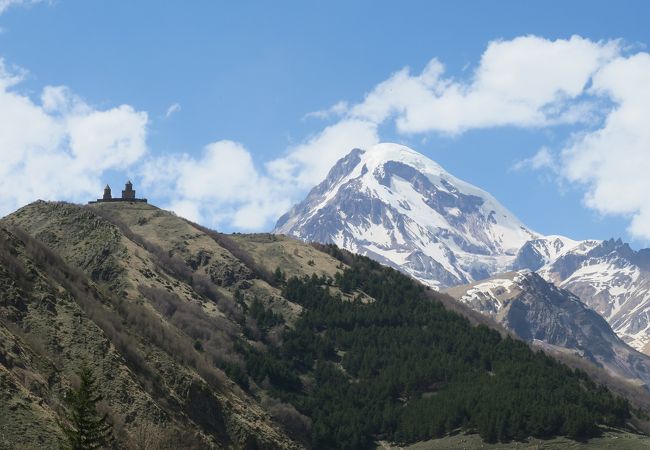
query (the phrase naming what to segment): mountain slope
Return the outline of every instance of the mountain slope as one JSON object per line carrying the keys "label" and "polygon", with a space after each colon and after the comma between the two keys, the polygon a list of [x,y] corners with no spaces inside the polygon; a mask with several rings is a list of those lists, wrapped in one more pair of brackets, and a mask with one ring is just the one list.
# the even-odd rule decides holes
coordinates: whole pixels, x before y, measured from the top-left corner
{"label": "mountain slope", "polygon": [[[10,298],[0,305],[0,316],[18,340],[25,342],[46,368],[34,374],[49,381],[34,394],[52,400],[44,402],[60,417],[61,398],[81,361],[90,362],[99,379],[121,442],[126,445],[146,429],[159,426],[178,437],[187,436],[177,446],[192,445],[196,448],[297,448],[302,446],[288,436],[261,403],[230,380],[243,362],[234,347],[246,343],[240,323],[243,318],[232,301],[232,289],[247,282],[242,301],[251,301],[254,295],[265,303],[276,299],[279,310],[284,305],[275,289],[259,278],[252,270],[200,230],[175,217],[152,206],[122,204],[87,207],[65,204],[37,202],[2,220],[3,225],[18,228],[5,239],[9,248],[5,253],[11,262],[15,252],[19,257],[16,273],[6,276],[2,291]],[[130,218],[145,230],[151,222],[156,231],[151,237],[182,254],[182,258],[134,233],[118,217]],[[43,448],[57,448],[54,432],[43,444]],[[22,381],[20,361],[10,366]],[[7,288],[21,283],[29,279],[22,291]],[[34,270],[43,275],[31,281]]]}
{"label": "mountain slope", "polygon": [[[36,243],[0,228],[0,244],[2,248],[2,262],[0,266],[1,302],[0,315],[5,336],[0,360],[3,364],[4,378],[14,385],[11,391],[18,394],[6,403],[12,411],[3,411],[2,417],[9,422],[4,430],[15,430],[18,435],[8,441],[16,443],[24,439],[32,439],[44,448],[58,448],[56,439],[61,437],[56,422],[64,393],[80,360],[92,362],[93,368],[102,367],[98,372],[103,396],[114,406],[112,413],[122,417],[137,416],[139,421],[159,422],[169,420],[168,416],[150,394],[140,387],[140,379],[131,372],[125,359],[111,343],[101,328],[85,314],[82,305],[93,305],[99,313],[104,312],[102,304],[107,301],[94,285],[74,271],[60,265],[56,258]],[[40,430],[48,430],[48,436],[37,436]],[[42,428],[34,428],[33,423],[42,423]],[[138,354],[140,349],[132,347],[133,354]],[[49,266],[48,261],[55,262],[56,267]]]}
{"label": "mountain slope", "polygon": [[311,191],[305,200],[279,219],[274,232],[293,236],[303,240],[335,244],[356,253],[370,256],[374,259],[409,274],[431,286],[442,287],[466,283],[503,270],[511,264],[518,250],[527,241],[540,236],[530,230],[486,192],[454,177],[428,158],[406,147],[394,144],[380,144],[368,150],[354,150],[333,167],[325,180]]}
{"label": "mountain slope", "polygon": [[574,371],[484,326],[476,326],[443,306],[443,296],[388,268],[333,247],[311,246],[285,237],[265,234],[227,236],[203,228],[149,205],[122,203],[86,206],[36,202],[1,220],[0,259],[0,380],[1,386],[0,447],[57,448],[56,419],[63,419],[63,397],[80,362],[87,361],[96,374],[121,446],[138,449],[134,441],[147,436],[158,439],[153,448],[366,448],[380,436],[407,442],[440,436],[460,426],[488,440],[563,435],[586,439],[598,432],[597,425],[629,427],[631,406],[590,381],[583,372]]}
{"label": "mountain slope", "polygon": [[316,441],[321,448],[367,448],[367,435],[384,435],[403,443],[433,435],[439,436],[458,428],[477,431],[488,442],[507,441],[517,436],[565,433],[575,437],[574,418],[590,416],[601,405],[606,416],[619,409],[616,404],[590,397],[595,385],[585,379],[583,373],[558,365],[543,354],[534,352],[524,344],[482,326],[472,327],[467,321],[444,309],[438,299],[443,295],[427,289],[409,277],[361,256],[352,256],[332,246],[330,250],[350,266],[331,283],[345,293],[356,293],[352,299],[344,299],[330,290],[328,280],[314,277],[288,280],[284,292],[287,299],[301,303],[305,309],[293,332],[285,337],[286,352],[278,352],[278,360],[301,371],[314,366],[316,383],[307,396],[294,392],[298,402],[318,413],[319,420],[314,423]]}
{"label": "mountain slope", "polygon": [[[650,299],[645,284],[636,281],[646,279],[630,259],[639,260],[622,250],[614,269],[602,261],[608,253],[605,243],[595,240],[577,241],[561,236],[541,236],[527,228],[490,195],[452,176],[434,162],[412,150],[395,144],[380,144],[366,151],[356,149],[336,163],[324,181],[313,189],[304,201],[294,207],[278,221],[274,232],[290,235],[306,241],[332,243],[395,268],[437,289],[463,285],[514,269],[537,270],[545,279],[571,291],[606,318],[617,334],[640,351],[647,341],[648,320],[645,299]],[[525,323],[529,330],[520,327],[514,331],[525,338],[534,333],[552,337],[561,327],[568,327],[566,335],[586,332],[585,328],[602,329],[602,325],[594,315],[581,315],[588,325],[578,323],[570,314],[576,313],[575,302],[545,303],[545,290],[534,289],[530,295],[540,295],[539,307],[555,313],[538,325],[531,320]],[[610,331],[603,328],[600,340],[608,352],[593,352],[586,337],[580,352],[588,359],[625,378],[648,381],[644,370],[635,370],[636,360],[620,362],[618,354],[634,355],[631,349],[609,350],[620,345]],[[569,351],[577,350],[576,343],[550,339],[557,348],[566,346]],[[496,306],[469,302],[480,312],[497,313],[482,309]],[[511,323],[500,323],[513,331]],[[559,317],[571,319],[563,322]]]}
{"label": "mountain slope", "polygon": [[507,329],[514,331],[521,338],[538,346],[576,355],[588,360],[605,369],[609,374],[633,382],[650,386],[650,357],[636,351],[624,343],[612,330],[604,319],[597,313],[582,303],[578,297],[547,282],[534,272],[524,270],[500,275],[470,285],[451,288],[446,292],[474,309],[493,318]]}
{"label": "mountain slope", "polygon": [[650,250],[633,251],[628,245],[619,240],[610,240],[572,249],[539,269],[539,273],[546,279],[571,292],[578,296],[589,306],[602,315],[621,338],[635,348],[646,353],[650,351]]}

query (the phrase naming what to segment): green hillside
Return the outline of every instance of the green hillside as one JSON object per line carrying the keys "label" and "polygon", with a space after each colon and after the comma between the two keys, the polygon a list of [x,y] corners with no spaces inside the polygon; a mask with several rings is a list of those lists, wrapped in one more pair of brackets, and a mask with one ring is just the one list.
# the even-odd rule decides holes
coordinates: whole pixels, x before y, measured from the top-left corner
{"label": "green hillside", "polygon": [[223,235],[195,225],[150,205],[121,203],[80,206],[63,203],[36,202],[0,220],[0,448],[57,448],[62,437],[56,421],[65,421],[70,409],[64,399],[75,383],[75,373],[84,362],[91,367],[104,400],[100,406],[113,425],[117,448],[373,448],[378,441],[412,443],[438,437],[453,442],[448,432],[477,433],[481,441],[511,443],[533,437],[567,436],[575,441],[598,437],[603,426],[629,429],[636,413],[629,404],[590,380],[584,372],[573,370],[485,326],[477,326],[443,306],[438,295],[393,270],[330,247],[316,247],[275,235]]}

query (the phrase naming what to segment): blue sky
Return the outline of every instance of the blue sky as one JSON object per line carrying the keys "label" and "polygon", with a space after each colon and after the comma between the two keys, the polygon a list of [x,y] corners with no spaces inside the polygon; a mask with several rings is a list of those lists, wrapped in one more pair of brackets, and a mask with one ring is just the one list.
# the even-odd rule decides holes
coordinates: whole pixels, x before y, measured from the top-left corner
{"label": "blue sky", "polygon": [[[316,141],[325,129],[347,119],[341,113],[319,118],[307,113],[325,110],[339,102],[347,102],[348,110],[364,101],[367,94],[406,66],[413,77],[420,74],[434,57],[444,65],[444,78],[470,84],[491,41],[509,42],[530,35],[552,42],[576,35],[595,45],[618,40],[617,57],[627,58],[646,53],[650,37],[647,2],[512,2],[392,2],[370,1],[289,2],[135,1],[124,2],[65,0],[42,2],[0,0],[0,53],[6,78],[20,79],[7,84],[13,100],[24,98],[51,117],[59,138],[39,138],[36,149],[51,144],[52,163],[92,170],[55,182],[45,169],[26,173],[19,181],[36,184],[23,195],[11,197],[5,189],[2,214],[37,197],[80,201],[108,180],[117,191],[128,176],[151,201],[223,230],[271,229],[274,217],[292,201],[301,199],[321,168],[293,183],[290,176],[276,176],[280,166],[266,164],[290,156]],[[573,166],[559,156],[579,138],[602,128],[620,99],[614,95],[590,95],[582,93],[571,98],[571,106],[589,97],[591,121],[555,120],[522,124],[511,121],[463,125],[452,131],[428,122],[424,130],[404,132],[394,120],[381,118],[376,130],[379,140],[405,143],[440,163],[453,174],[490,192],[530,227],[546,234],[563,234],[576,239],[622,237],[640,247],[650,241],[650,208],[642,198],[612,207],[609,202],[645,188],[643,181],[622,179],[631,186],[602,194],[613,180],[585,175],[567,175]],[[104,127],[102,120],[123,130],[116,139],[125,146],[108,145],[100,165],[70,163],[69,154],[92,158],[90,126]],[[559,162],[524,163],[543,149]],[[175,171],[179,166],[198,174],[186,181]],[[20,123],[22,135],[39,135],[26,121]],[[344,138],[333,137],[323,143],[347,143],[353,130]],[[173,189],[181,184],[188,193],[175,199]],[[4,167],[31,167],[33,163],[14,161]],[[132,154],[109,161],[115,149]],[[270,202],[259,200],[259,191],[269,192]],[[46,106],[45,87],[66,87],[50,91]],[[650,146],[641,166],[650,165]],[[65,183],[82,185],[78,191],[65,187]],[[252,188],[245,180],[254,178]]]}

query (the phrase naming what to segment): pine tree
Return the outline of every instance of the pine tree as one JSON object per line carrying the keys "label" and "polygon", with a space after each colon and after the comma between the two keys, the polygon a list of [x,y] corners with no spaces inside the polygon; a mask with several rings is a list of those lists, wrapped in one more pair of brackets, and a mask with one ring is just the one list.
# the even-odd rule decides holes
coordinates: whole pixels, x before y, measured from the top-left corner
{"label": "pine tree", "polygon": [[280,267],[278,266],[275,271],[274,274],[274,280],[277,284],[282,283],[286,281],[286,274],[282,271]]}
{"label": "pine tree", "polygon": [[60,448],[67,450],[92,450],[111,445],[113,441],[112,426],[107,421],[107,414],[102,415],[97,411],[96,404],[102,400],[102,396],[97,393],[96,380],[91,370],[87,365],[83,364],[78,373],[80,381],[79,387],[70,391],[66,400],[69,410],[67,423],[58,423],[68,441]]}

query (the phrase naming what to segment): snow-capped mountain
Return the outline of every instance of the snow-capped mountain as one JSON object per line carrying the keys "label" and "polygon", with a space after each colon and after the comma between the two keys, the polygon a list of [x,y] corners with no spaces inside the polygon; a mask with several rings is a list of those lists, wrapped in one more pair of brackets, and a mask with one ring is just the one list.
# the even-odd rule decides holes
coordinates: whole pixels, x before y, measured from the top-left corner
{"label": "snow-capped mountain", "polygon": [[547,236],[540,238],[528,241],[520,248],[514,261],[512,266],[513,270],[525,269],[538,270],[570,252],[573,254],[584,254],[601,243],[601,241],[591,240],[577,241],[561,236]]}
{"label": "snow-capped mountain", "polygon": [[541,236],[525,226],[510,212],[488,193],[451,175],[435,162],[404,146],[385,143],[366,150],[355,149],[333,167],[325,180],[311,191],[305,200],[279,219],[274,232],[293,236],[308,241],[331,242],[356,253],[365,255],[403,271],[436,288],[461,284],[485,278],[510,267],[522,245]]}
{"label": "snow-capped mountain", "polygon": [[[635,252],[620,241],[574,240],[561,236],[542,236],[528,228],[488,193],[451,175],[430,159],[404,146],[393,144],[380,144],[365,151],[356,149],[337,162],[324,181],[312,189],[304,201],[294,207],[278,221],[274,232],[291,235],[302,240],[336,244],[353,252],[365,255],[404,272],[437,289],[470,283],[512,270],[529,269],[540,274],[545,280],[569,291],[602,316],[623,340],[638,350],[650,354],[650,250]],[[499,314],[491,300],[485,304],[470,302],[478,310]],[[546,322],[545,327],[551,327],[554,322]]]}
{"label": "snow-capped mountain", "polygon": [[584,358],[603,368],[611,375],[650,385],[650,357],[634,350],[619,338],[604,319],[597,313],[583,303],[577,296],[546,281],[536,273],[528,270],[523,270],[499,275],[473,284],[447,289],[447,293],[475,310],[493,318],[507,329],[512,331],[520,337],[543,348],[557,352],[573,354]]}
{"label": "snow-capped mountain", "polygon": [[587,244],[579,245],[565,252],[539,269],[539,274],[549,281],[572,292],[606,319],[617,334],[633,347],[645,353],[650,352],[650,249],[635,251],[620,240],[609,240],[604,242],[591,241]]}

